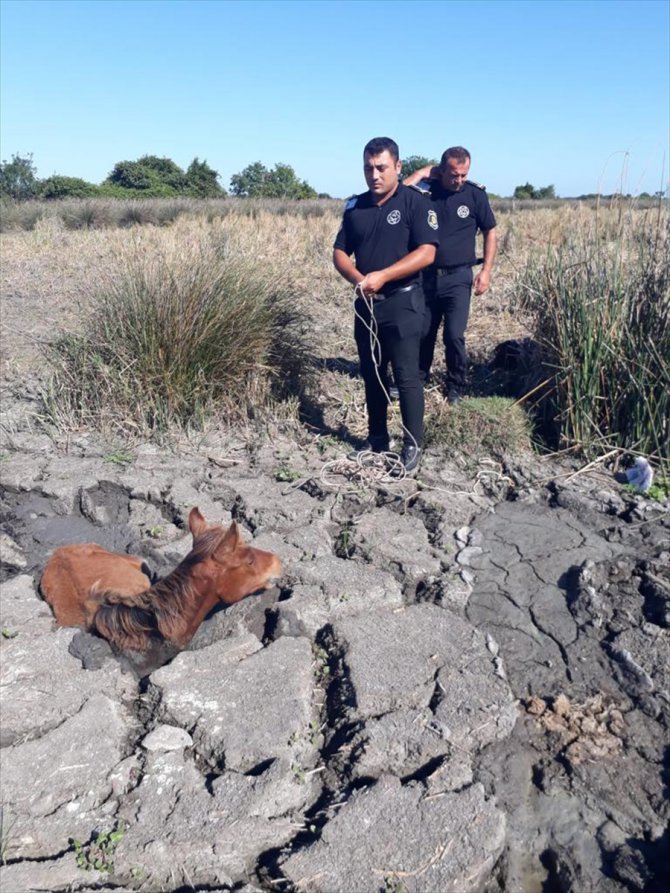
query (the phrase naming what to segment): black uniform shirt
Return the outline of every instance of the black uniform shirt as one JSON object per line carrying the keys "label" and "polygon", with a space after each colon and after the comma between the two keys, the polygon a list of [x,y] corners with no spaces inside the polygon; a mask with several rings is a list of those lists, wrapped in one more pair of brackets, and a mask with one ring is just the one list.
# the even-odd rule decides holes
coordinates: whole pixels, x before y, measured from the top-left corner
{"label": "black uniform shirt", "polygon": [[438,216],[440,240],[435,262],[435,267],[448,267],[466,265],[474,265],[476,261],[476,234],[478,229],[485,232],[497,226],[485,189],[467,180],[461,190],[457,191],[446,190],[438,180],[423,180],[419,185],[429,192]]}
{"label": "black uniform shirt", "polygon": [[[375,203],[370,191],[350,198],[346,204],[342,224],[335,241],[334,248],[342,250],[348,255],[355,254],[356,268],[364,274],[384,269],[398,261],[423,244],[439,245],[437,214],[428,197],[415,189],[400,184],[394,195],[380,206]],[[408,278],[395,280],[393,286],[401,287],[419,279],[421,275],[419,271]]]}

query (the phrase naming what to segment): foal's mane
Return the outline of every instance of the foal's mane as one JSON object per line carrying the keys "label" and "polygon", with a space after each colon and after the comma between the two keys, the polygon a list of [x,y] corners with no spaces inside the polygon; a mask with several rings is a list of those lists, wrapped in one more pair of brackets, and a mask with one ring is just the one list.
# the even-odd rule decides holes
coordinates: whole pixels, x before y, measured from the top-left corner
{"label": "foal's mane", "polygon": [[191,551],[172,572],[137,595],[129,596],[111,591],[98,591],[93,598],[99,605],[90,626],[120,647],[144,649],[151,639],[171,639],[182,622],[184,614],[197,605],[200,595],[192,577],[192,569],[212,554],[220,543],[225,532],[222,528],[216,527],[202,532],[194,543]]}

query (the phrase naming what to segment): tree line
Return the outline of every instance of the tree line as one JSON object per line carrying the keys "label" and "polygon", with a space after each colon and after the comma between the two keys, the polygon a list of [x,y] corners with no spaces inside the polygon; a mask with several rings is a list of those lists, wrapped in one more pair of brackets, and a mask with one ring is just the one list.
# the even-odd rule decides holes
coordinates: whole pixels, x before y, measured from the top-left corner
{"label": "tree line", "polygon": [[[38,179],[32,154],[21,156],[15,153],[11,160],[0,163],[0,196],[14,200],[108,197],[117,198],[189,197],[198,198],[220,198],[230,194],[219,182],[221,176],[205,161],[194,158],[185,171],[170,158],[146,155],[135,161],[123,161],[116,163],[107,178],[98,185],[78,177],[54,175],[44,179]],[[279,163],[269,170],[260,162],[254,162],[230,179],[230,192],[233,196],[298,199],[307,199],[330,196],[318,193],[304,180],[299,179],[291,165]]]}
{"label": "tree line", "polygon": [[[258,160],[232,176],[228,191],[220,183],[220,174],[205,161],[200,161],[196,156],[185,171],[170,158],[146,155],[134,161],[121,161],[116,164],[106,179],[99,184],[93,184],[81,178],[54,174],[44,179],[38,179],[32,154],[21,156],[15,153],[11,160],[0,163],[0,198],[15,200],[107,197],[118,198],[189,197],[198,198],[220,198],[230,194],[238,197],[300,199],[331,198],[327,193],[319,193],[304,180],[300,179],[290,165],[278,162],[271,170]],[[554,185],[536,188],[528,182],[515,188],[512,198],[520,200],[544,200],[557,198]],[[405,177],[422,167],[438,165],[437,160],[413,154],[402,161],[402,173]],[[597,198],[595,195],[580,195],[579,199]],[[497,199],[501,197],[489,192],[490,198]],[[642,193],[640,198],[652,198],[646,193]],[[654,193],[657,198],[664,193]]]}

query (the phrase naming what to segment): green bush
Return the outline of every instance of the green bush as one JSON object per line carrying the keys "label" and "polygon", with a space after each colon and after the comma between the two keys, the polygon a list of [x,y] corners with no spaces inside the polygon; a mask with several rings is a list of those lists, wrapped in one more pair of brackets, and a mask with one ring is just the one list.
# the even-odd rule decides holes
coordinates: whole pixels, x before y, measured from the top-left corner
{"label": "green bush", "polygon": [[310,367],[304,328],[289,290],[260,279],[254,270],[226,258],[209,240],[169,257],[132,257],[96,297],[82,332],[59,337],[48,350],[54,373],[43,397],[51,420],[65,427],[82,424],[161,434],[172,425],[201,427],[212,414],[232,422],[257,414],[265,405],[300,395]]}
{"label": "green bush", "polygon": [[76,198],[86,198],[98,196],[100,193],[99,187],[80,178],[58,175],[54,175],[41,182],[40,187],[40,196],[45,199]]}
{"label": "green bush", "polygon": [[155,156],[144,156],[137,161],[123,161],[117,163],[104,183],[152,196],[173,196],[185,192],[188,184],[184,171],[169,158],[159,158]]}

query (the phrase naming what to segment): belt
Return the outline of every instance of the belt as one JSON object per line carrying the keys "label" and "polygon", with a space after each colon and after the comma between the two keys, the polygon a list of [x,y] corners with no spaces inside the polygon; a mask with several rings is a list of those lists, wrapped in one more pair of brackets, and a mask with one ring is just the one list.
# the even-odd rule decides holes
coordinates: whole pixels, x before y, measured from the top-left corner
{"label": "belt", "polygon": [[396,288],[391,287],[386,290],[382,290],[374,295],[374,300],[381,301],[401,293],[406,293],[421,287],[421,282],[417,281],[408,285]]}
{"label": "belt", "polygon": [[471,263],[466,264],[462,264],[453,266],[439,267],[434,269],[434,275],[437,277],[453,273],[457,270],[464,268],[470,268],[475,264]]}

